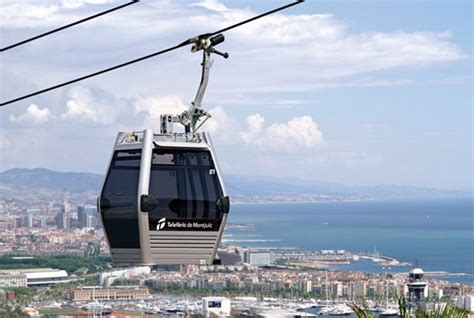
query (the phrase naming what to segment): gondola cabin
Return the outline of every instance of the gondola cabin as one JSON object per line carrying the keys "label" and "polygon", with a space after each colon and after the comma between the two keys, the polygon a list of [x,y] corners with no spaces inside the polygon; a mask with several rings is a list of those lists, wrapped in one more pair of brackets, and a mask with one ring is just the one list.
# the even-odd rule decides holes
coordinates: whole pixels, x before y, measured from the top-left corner
{"label": "gondola cabin", "polygon": [[149,128],[139,133],[119,133],[116,141],[108,170],[98,202],[98,207],[114,265],[163,264],[213,264],[229,210],[229,201],[209,135],[205,133],[194,133],[190,139],[190,134],[163,133],[155,134]]}

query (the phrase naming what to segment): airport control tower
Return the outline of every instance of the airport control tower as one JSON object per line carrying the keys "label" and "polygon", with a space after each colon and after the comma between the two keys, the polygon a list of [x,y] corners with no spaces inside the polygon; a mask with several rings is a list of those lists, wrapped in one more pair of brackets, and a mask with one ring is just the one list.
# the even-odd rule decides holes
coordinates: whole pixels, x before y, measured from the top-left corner
{"label": "airport control tower", "polygon": [[421,268],[417,267],[409,271],[409,281],[407,285],[408,289],[408,296],[409,310],[412,311],[416,310],[423,302],[427,294],[427,283],[423,280],[424,272]]}

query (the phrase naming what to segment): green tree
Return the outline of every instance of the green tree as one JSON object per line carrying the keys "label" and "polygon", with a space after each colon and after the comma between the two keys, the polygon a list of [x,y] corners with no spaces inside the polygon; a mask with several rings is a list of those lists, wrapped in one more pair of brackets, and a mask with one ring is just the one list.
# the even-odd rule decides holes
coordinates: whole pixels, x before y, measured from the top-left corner
{"label": "green tree", "polygon": [[16,302],[20,304],[27,304],[33,300],[33,298],[36,294],[36,290],[32,288],[22,287],[18,287],[11,289],[15,292],[16,296]]}
{"label": "green tree", "polygon": [[18,318],[29,317],[28,315],[24,314],[19,306],[16,306],[7,305],[3,306],[0,306],[0,317],[5,318]]}

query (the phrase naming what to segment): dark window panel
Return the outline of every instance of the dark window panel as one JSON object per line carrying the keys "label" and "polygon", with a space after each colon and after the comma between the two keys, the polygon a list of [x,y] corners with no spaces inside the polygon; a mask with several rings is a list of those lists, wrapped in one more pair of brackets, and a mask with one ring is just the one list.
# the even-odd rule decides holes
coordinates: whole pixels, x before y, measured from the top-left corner
{"label": "dark window panel", "polygon": [[110,207],[101,211],[104,225],[108,240],[112,248],[140,248],[137,212],[137,197],[140,162],[140,151],[135,150],[131,151],[116,151],[113,157],[112,163],[106,179],[103,191],[101,195],[101,200],[106,200],[110,203]]}

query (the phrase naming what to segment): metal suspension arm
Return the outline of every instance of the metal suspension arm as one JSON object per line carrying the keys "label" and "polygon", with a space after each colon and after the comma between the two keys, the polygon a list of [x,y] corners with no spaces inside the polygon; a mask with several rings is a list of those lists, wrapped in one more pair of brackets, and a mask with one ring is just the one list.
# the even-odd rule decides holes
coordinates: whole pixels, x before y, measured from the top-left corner
{"label": "metal suspension arm", "polygon": [[209,50],[205,49],[204,51],[203,49],[202,71],[200,84],[194,100],[192,103],[193,107],[199,108],[201,107],[201,103],[207,87],[209,77],[209,73],[210,69],[212,66],[212,62],[210,58],[210,54]]}
{"label": "metal suspension arm", "polygon": [[200,84],[194,100],[191,107],[180,115],[180,123],[184,125],[186,132],[196,132],[202,124],[196,127],[200,119],[204,117],[204,121],[212,116],[201,108],[201,104],[207,87],[210,69],[212,67],[211,54],[214,53],[226,58],[230,57],[228,53],[224,53],[217,51],[214,46],[224,42],[224,37],[221,33],[212,37],[200,39],[193,44],[192,48],[192,52],[203,51],[202,70]]}

